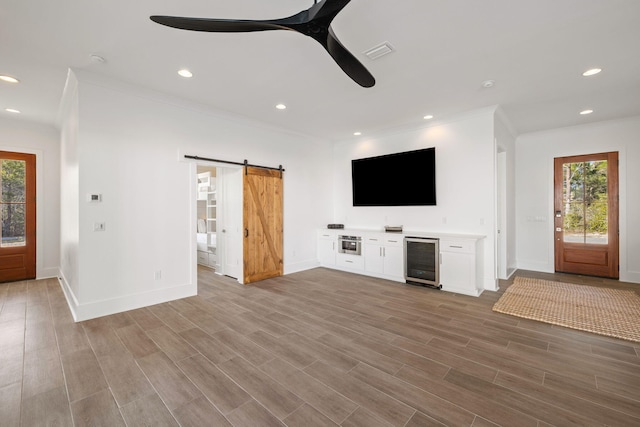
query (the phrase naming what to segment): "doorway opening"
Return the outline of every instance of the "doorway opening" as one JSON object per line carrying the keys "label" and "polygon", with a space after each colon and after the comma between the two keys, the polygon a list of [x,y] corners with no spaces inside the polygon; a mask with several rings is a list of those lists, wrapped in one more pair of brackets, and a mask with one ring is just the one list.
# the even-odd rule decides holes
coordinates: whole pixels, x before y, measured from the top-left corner
{"label": "doorway opening", "polygon": [[[251,165],[246,160],[243,164],[210,159],[204,159],[193,156],[184,156],[198,160],[207,160],[213,163],[194,164],[196,184],[196,213],[197,269],[205,268],[219,274],[229,276],[244,284],[283,275],[283,167],[275,168]],[[222,167],[218,165],[227,163],[240,165],[243,167]]]}
{"label": "doorway opening", "polygon": [[217,199],[216,172],[217,167],[197,166],[197,264],[215,270],[217,263]]}
{"label": "doorway opening", "polygon": [[196,164],[196,235],[198,271],[205,271],[231,277],[242,283],[243,273],[242,232],[242,168],[213,166],[209,164]]}

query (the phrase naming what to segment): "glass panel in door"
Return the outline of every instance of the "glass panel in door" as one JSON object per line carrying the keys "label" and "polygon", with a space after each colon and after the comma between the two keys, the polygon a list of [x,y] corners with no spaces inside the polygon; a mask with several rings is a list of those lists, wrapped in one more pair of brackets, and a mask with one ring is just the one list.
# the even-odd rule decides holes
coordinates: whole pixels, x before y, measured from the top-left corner
{"label": "glass panel in door", "polygon": [[22,160],[1,159],[0,162],[0,210],[2,221],[0,247],[7,247],[24,246],[26,243],[25,230],[26,178],[26,162]]}
{"label": "glass panel in door", "polygon": [[563,212],[563,240],[567,243],[580,243],[602,245],[608,245],[608,215],[609,211],[608,198],[608,179],[607,174],[608,164],[607,160],[599,160],[571,163],[564,163],[562,172],[563,178],[562,192]]}

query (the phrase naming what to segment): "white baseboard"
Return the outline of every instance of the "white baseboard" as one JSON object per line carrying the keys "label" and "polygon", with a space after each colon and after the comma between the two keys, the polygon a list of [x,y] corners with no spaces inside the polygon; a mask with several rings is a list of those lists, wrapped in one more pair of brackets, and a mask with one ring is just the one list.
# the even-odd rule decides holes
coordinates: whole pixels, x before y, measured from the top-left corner
{"label": "white baseboard", "polygon": [[74,321],[79,322],[77,315],[76,308],[79,304],[77,299],[73,291],[69,285],[61,269],[58,269],[58,276],[61,287],[66,299],[68,307],[69,307]]}
{"label": "white baseboard", "polygon": [[69,286],[62,272],[58,272],[62,288],[74,320],[78,322],[122,312],[179,299],[197,295],[197,284],[189,284],[154,290],[149,292],[127,295],[121,297],[110,299],[85,303],[80,303]]}

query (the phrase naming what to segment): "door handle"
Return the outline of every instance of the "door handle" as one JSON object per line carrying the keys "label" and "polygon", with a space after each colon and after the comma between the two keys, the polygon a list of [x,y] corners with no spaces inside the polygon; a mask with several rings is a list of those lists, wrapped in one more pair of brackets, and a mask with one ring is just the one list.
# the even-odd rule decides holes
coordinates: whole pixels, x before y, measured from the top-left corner
{"label": "door handle", "polygon": [[244,235],[245,233],[245,238],[249,236],[249,232],[248,228],[245,228],[245,232]]}

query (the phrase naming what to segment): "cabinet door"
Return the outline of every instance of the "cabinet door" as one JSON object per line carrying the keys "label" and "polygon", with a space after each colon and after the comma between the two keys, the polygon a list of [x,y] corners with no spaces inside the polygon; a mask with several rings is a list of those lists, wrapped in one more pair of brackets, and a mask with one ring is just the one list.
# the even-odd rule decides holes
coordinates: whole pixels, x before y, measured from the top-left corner
{"label": "cabinet door", "polygon": [[384,260],[382,256],[382,247],[378,245],[363,245],[364,250],[365,264],[365,271],[375,273],[383,273],[384,269]]}
{"label": "cabinet door", "polygon": [[459,291],[463,289],[467,291],[463,293],[476,294],[475,271],[475,254],[463,253],[441,251],[440,282],[445,290]]}
{"label": "cabinet door", "polygon": [[332,239],[328,239],[320,238],[318,241],[318,259],[321,265],[326,266],[332,266],[336,264],[336,240]]}
{"label": "cabinet door", "polygon": [[402,246],[383,246],[384,272],[386,275],[393,276],[399,278],[404,278],[404,252]]}

